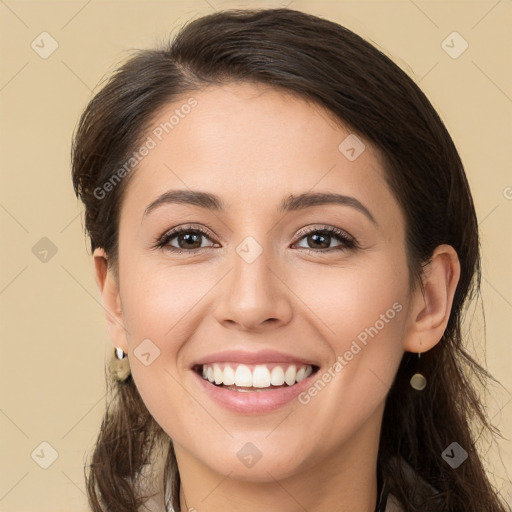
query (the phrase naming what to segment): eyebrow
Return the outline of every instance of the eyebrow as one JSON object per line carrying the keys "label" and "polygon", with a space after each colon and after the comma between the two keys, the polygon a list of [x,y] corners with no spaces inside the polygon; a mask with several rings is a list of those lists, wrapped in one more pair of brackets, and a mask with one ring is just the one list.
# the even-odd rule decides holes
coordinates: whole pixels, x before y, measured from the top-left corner
{"label": "eyebrow", "polygon": [[[307,192],[295,196],[291,194],[283,200],[277,211],[282,213],[301,210],[311,207],[329,204],[335,204],[352,207],[362,213],[373,223],[378,225],[374,217],[367,207],[354,197],[333,193],[315,193]],[[214,194],[206,192],[187,190],[169,190],[160,195],[152,202],[148,206],[144,211],[143,218],[151,212],[164,204],[186,204],[214,211],[224,211],[227,209],[226,205],[220,197]]]}

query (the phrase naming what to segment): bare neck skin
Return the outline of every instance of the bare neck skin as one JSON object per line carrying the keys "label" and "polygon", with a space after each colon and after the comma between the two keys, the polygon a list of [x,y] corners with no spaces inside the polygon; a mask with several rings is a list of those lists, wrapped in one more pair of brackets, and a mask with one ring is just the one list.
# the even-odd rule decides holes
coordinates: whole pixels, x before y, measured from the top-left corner
{"label": "bare neck skin", "polygon": [[[377,488],[376,465],[381,417],[380,409],[339,451],[326,457],[320,462],[288,477],[277,481],[269,472],[269,481],[262,482],[242,481],[231,478],[229,472],[225,474],[216,473],[189,454],[182,446],[175,445],[181,480],[180,497],[181,511],[196,510],[202,512],[254,512],[258,511],[281,512],[322,512],[335,510],[341,512],[374,512],[377,499]],[[292,421],[293,413],[287,421]],[[285,428],[286,422],[279,428]],[[306,436],[304,443],[309,443]]]}

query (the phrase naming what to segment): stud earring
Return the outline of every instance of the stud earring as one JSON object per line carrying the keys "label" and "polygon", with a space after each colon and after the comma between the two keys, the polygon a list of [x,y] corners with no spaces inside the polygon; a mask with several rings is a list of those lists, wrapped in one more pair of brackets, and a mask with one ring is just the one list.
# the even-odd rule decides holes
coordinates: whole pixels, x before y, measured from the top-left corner
{"label": "stud earring", "polygon": [[128,354],[123,351],[121,347],[116,347],[113,356],[110,361],[109,365],[110,371],[112,377],[119,382],[124,382],[129,376],[131,372],[128,358]]}
{"label": "stud earring", "polygon": [[[424,375],[420,373],[415,373],[410,380],[410,386],[416,390],[421,391],[425,389],[427,384],[427,381]],[[421,353],[418,353],[418,359],[420,359]]]}

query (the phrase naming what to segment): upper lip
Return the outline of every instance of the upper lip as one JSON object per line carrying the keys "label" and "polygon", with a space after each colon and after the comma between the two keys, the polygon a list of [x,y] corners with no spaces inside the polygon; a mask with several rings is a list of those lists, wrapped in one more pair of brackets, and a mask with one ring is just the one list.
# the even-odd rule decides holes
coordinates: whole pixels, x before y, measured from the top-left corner
{"label": "upper lip", "polygon": [[261,350],[257,352],[251,352],[239,350],[227,350],[205,356],[199,359],[192,364],[192,368],[194,366],[224,362],[230,362],[244,364],[286,363],[292,364],[318,366],[315,362],[293,355],[280,352],[273,350]]}

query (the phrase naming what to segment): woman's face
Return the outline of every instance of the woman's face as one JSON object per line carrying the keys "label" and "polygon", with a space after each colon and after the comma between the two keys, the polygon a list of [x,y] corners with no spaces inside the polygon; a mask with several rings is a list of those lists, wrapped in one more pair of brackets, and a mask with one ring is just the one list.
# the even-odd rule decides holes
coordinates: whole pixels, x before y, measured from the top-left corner
{"label": "woman's face", "polygon": [[[127,351],[134,380],[149,411],[175,443],[178,459],[238,478],[259,481],[281,478],[314,468],[342,467],[364,452],[376,451],[385,398],[401,360],[410,327],[410,297],[403,214],[385,182],[380,156],[368,141],[337,125],[322,108],[268,87],[245,84],[230,84],[193,93],[159,111],[145,141],[148,150],[134,171],[122,203],[119,231],[119,297],[126,338],[114,340]],[[157,243],[169,230],[177,228],[184,232]],[[170,191],[183,193],[173,200]]]}

